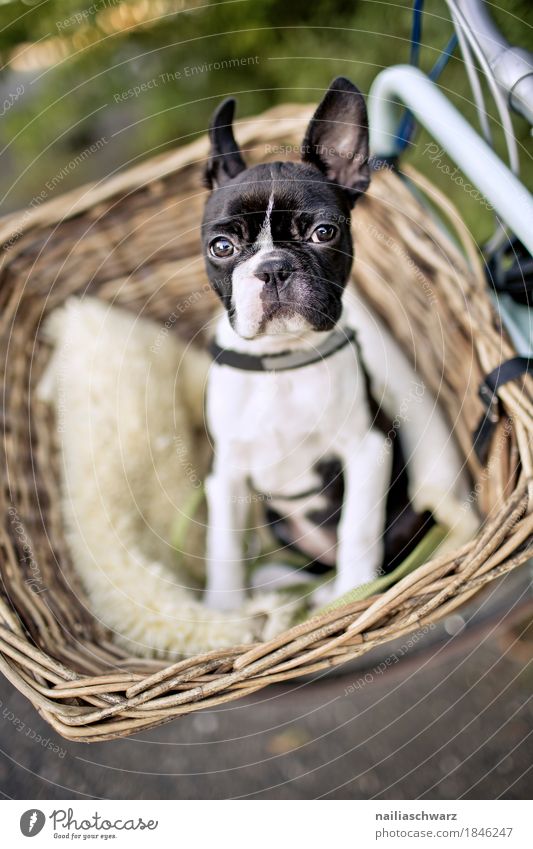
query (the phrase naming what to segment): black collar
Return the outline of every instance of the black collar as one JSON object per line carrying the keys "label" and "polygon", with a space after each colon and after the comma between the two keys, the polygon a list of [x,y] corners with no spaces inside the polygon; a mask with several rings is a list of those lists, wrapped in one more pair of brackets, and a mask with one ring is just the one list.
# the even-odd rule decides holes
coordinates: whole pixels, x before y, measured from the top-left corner
{"label": "black collar", "polygon": [[324,360],[347,345],[355,342],[356,338],[355,331],[351,328],[333,330],[319,347],[307,351],[295,350],[266,355],[254,355],[220,347],[213,339],[209,345],[209,351],[215,362],[220,365],[227,365],[237,369],[261,372],[281,371],[299,368]]}

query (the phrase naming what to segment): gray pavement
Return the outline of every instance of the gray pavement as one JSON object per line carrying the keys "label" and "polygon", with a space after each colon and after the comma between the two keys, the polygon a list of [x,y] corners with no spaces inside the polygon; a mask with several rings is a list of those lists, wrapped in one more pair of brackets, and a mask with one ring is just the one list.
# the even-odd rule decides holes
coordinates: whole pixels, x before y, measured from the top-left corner
{"label": "gray pavement", "polygon": [[251,699],[214,711],[187,717],[132,739],[89,745],[67,743],[50,731],[27,701],[3,680],[0,685],[0,789],[7,798],[223,799],[236,797],[297,799],[328,798],[436,799],[475,798],[532,798],[533,667],[531,663],[532,635],[518,636],[532,618],[531,609],[495,630],[490,622],[390,664],[383,674],[361,670],[269,690]]}

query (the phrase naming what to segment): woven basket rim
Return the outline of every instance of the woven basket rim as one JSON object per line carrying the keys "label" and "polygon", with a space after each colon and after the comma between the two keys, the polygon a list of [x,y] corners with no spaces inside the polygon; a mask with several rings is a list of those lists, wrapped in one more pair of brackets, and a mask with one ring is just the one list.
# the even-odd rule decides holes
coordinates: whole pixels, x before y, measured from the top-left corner
{"label": "woven basket rim", "polygon": [[[4,580],[8,590],[0,600],[0,670],[24,694],[57,732],[68,739],[88,742],[114,739],[152,728],[175,717],[244,697],[272,684],[334,668],[381,644],[423,628],[455,609],[491,582],[528,560],[533,522],[531,513],[533,408],[530,380],[524,380],[522,386],[512,385],[499,393],[504,412],[512,424],[508,453],[521,461],[512,486],[490,510],[478,535],[456,552],[438,555],[382,593],[315,616],[264,643],[217,650],[171,664],[128,656],[105,638],[82,649],[75,639],[62,642],[61,622],[56,628],[59,653],[50,650],[52,628],[34,607],[35,633],[30,633],[18,613],[15,578],[16,557],[8,559]],[[45,203],[22,220],[19,212],[0,219],[0,239],[4,244],[16,236],[4,263],[5,286],[22,299],[25,279],[17,275],[17,262],[21,262],[33,235],[53,234],[57,229],[91,211],[110,206],[199,165],[208,150],[204,136],[185,147],[166,153],[100,183],[87,185]],[[452,223],[471,268],[467,291],[472,300],[471,328],[480,368],[488,369],[513,352],[511,343],[504,339],[487,292],[478,253],[456,209],[429,180],[411,167],[402,171]],[[294,123],[307,121],[312,107],[289,105],[240,122],[239,131],[245,145],[295,136]],[[94,674],[77,672],[77,655],[100,657],[100,670]],[[457,292],[449,289],[450,309],[459,313],[462,302]],[[457,247],[445,240],[446,250],[460,263]],[[397,175],[386,173],[377,179],[389,187]],[[5,319],[0,331],[4,341],[12,328]],[[7,522],[3,540],[13,539],[13,531]],[[481,476],[483,471],[472,458],[472,471]]]}

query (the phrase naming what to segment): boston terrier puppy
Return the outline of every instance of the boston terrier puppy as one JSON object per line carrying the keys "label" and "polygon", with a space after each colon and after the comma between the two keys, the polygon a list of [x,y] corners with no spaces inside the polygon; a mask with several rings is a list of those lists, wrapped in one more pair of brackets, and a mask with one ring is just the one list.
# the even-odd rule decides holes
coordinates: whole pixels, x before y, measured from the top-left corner
{"label": "boston terrier puppy", "polygon": [[[208,507],[206,603],[222,610],[239,607],[245,596],[245,535],[250,529],[250,504],[259,502],[283,543],[295,545],[314,561],[337,568],[336,577],[316,593],[317,605],[375,578],[385,564],[405,555],[433,516],[465,538],[473,529],[459,456],[443,419],[427,391],[413,392],[422,385],[399,348],[363,303],[344,295],[353,260],[351,217],[353,205],[369,186],[368,123],[363,95],[349,80],[335,78],[311,120],[301,146],[301,161],[278,161],[247,168],[233,134],[234,99],[226,99],[214,113],[209,133],[211,147],[204,178],[210,190],[203,219],[202,236],[208,277],[223,306],[212,347],[213,361],[207,386],[207,423],[215,445],[213,469],[206,483]],[[399,407],[408,397],[414,400],[402,423],[402,443],[407,462],[399,465],[390,446]]]}

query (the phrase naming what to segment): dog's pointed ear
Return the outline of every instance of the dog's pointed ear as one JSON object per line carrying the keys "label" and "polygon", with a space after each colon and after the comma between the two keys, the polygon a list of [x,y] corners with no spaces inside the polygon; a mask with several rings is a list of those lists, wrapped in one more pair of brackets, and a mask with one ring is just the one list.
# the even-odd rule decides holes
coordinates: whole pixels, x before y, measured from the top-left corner
{"label": "dog's pointed ear", "polygon": [[237,176],[246,166],[234,137],[232,125],[236,102],[234,98],[227,98],[217,108],[212,117],[209,129],[210,149],[209,157],[204,174],[204,184],[211,189],[217,188]]}
{"label": "dog's pointed ear", "polygon": [[346,191],[352,204],[367,190],[370,180],[368,133],[368,121],[366,108],[363,96],[357,87],[344,77],[338,77],[331,84],[308,126],[303,144],[302,160],[316,166],[333,182]]}

